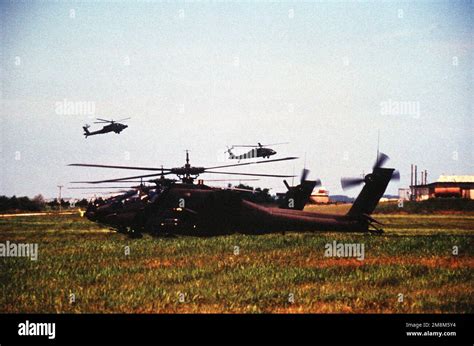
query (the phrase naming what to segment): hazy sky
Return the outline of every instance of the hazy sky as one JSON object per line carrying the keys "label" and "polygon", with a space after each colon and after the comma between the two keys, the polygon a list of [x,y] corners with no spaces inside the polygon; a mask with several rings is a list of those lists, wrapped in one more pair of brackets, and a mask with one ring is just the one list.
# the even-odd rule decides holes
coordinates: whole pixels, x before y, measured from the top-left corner
{"label": "hazy sky", "polygon": [[[429,182],[443,174],[474,174],[473,109],[473,2],[390,2],[378,3],[338,2],[196,1],[186,2],[132,1],[11,1],[1,1],[1,27],[0,194],[56,197],[57,185],[76,180],[128,176],[142,172],[65,167],[72,162],[173,167],[184,164],[185,148],[190,150],[192,165],[209,166],[228,161],[223,153],[226,145],[283,142],[291,144],[277,147],[278,157],[297,155],[301,160],[233,169],[242,172],[288,174],[299,173],[305,162],[312,178],[320,178],[332,195],[342,193],[339,178],[369,172],[376,155],[378,130],[380,134],[380,149],[392,158],[386,166],[400,169],[402,180],[389,185],[389,194],[409,184],[411,162],[428,171]],[[83,138],[82,127],[96,116],[116,119],[132,117],[123,133]],[[78,109],[74,114],[63,114],[57,105],[64,101],[93,106],[94,116]],[[273,193],[286,190],[280,178],[255,181],[256,186],[271,187]],[[75,190],[66,190],[62,196],[85,196]],[[347,193],[354,196],[358,188]]]}

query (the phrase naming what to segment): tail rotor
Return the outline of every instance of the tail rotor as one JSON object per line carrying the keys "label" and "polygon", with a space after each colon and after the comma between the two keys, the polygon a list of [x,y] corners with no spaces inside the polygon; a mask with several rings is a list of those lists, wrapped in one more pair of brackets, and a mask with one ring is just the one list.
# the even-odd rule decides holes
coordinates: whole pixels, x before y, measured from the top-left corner
{"label": "tail rotor", "polygon": [[84,134],[86,138],[88,138],[86,137],[90,134],[89,130],[90,126],[89,124],[85,124],[85,126],[83,126]]}
{"label": "tail rotor", "polygon": [[286,209],[290,209],[303,210],[310,197],[312,192],[313,192],[314,188],[321,185],[320,179],[312,180],[306,180],[310,172],[308,169],[303,169],[301,175],[300,180],[300,184],[296,186],[290,186],[286,180],[282,180],[288,190],[283,200],[280,204],[280,208]]}
{"label": "tail rotor", "polygon": [[341,178],[341,185],[344,190],[350,188],[363,184],[364,186],[352,206],[348,213],[349,216],[353,216],[371,221],[368,216],[374,211],[379,201],[382,197],[390,181],[400,179],[400,173],[396,170],[392,168],[383,168],[382,166],[388,161],[389,157],[381,152],[377,157],[371,173],[361,178]]}
{"label": "tail rotor", "polygon": [[[368,174],[363,177],[345,177],[341,178],[341,185],[344,190],[357,186],[363,183],[367,183],[373,181],[374,177],[377,173],[382,167],[390,158],[384,153],[380,153],[377,158],[375,164],[374,162],[372,173]],[[400,174],[398,170],[394,170],[392,174],[391,180],[400,180]]]}

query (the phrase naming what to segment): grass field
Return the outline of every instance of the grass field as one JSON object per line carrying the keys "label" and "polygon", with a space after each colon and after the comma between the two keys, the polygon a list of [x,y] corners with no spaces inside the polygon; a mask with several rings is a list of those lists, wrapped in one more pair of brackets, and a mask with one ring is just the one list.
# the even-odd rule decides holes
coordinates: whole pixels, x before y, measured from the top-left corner
{"label": "grass field", "polygon": [[[375,215],[385,226],[386,233],[381,236],[360,234],[322,233],[292,233],[257,236],[237,235],[207,238],[181,237],[131,239],[90,222],[76,215],[50,215],[7,218],[0,218],[0,241],[39,243],[39,256],[37,262],[26,258],[0,257],[0,312],[135,312],[140,313],[207,312],[258,313],[264,312],[355,313],[383,312],[388,313],[457,312],[474,313],[474,215]],[[354,258],[324,258],[324,245],[334,241],[348,243],[364,243],[366,260],[360,261]],[[452,255],[453,246],[459,247],[459,256]],[[75,294],[75,303],[70,302],[71,294]],[[125,254],[126,245],[130,250],[130,255]],[[399,294],[403,294],[403,302],[399,302]],[[320,211],[324,207],[309,207]]]}

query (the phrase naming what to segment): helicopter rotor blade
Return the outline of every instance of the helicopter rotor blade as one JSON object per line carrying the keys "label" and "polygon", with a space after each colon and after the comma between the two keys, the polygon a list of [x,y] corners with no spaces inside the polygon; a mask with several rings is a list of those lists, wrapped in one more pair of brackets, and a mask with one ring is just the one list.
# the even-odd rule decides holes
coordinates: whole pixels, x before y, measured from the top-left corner
{"label": "helicopter rotor blade", "polygon": [[73,163],[75,164],[70,164],[67,166],[86,167],[106,168],[121,169],[139,170],[160,171],[170,171],[171,169],[166,168],[148,167],[128,166],[107,165],[93,164],[85,164]]}
{"label": "helicopter rotor blade", "polygon": [[400,179],[400,172],[397,170],[395,170],[392,174],[392,178],[390,179],[397,181],[401,180]]}
{"label": "helicopter rotor blade", "polygon": [[[91,164],[74,163],[72,164],[68,164],[68,166],[85,167],[107,168],[120,169],[144,170],[157,171],[170,171],[173,169],[167,168],[150,167],[128,166],[111,165]],[[298,157],[285,157],[287,158],[274,159],[270,160],[250,162],[244,163],[225,165],[220,166],[206,167],[205,170],[212,169],[241,166],[256,164],[291,160],[298,159]]]}
{"label": "helicopter rotor blade", "polygon": [[[201,180],[209,182],[225,182],[238,181],[236,182],[245,181],[258,181],[261,179],[253,178],[247,178],[235,179],[229,178],[231,179],[199,179]],[[139,183],[142,181],[138,180],[123,180],[119,181],[116,181],[116,183]],[[159,179],[155,179],[157,180],[148,180],[144,181],[144,183],[153,183],[156,181],[160,182],[159,181]],[[167,179],[170,180],[176,180],[174,179]]]}
{"label": "helicopter rotor blade", "polygon": [[276,159],[261,161],[250,162],[244,163],[234,164],[218,166],[210,167],[206,167],[205,170],[212,169],[217,169],[221,168],[234,167],[248,165],[266,163],[282,161],[293,160],[298,159],[298,157],[287,157],[285,158]]}
{"label": "helicopter rotor blade", "polygon": [[300,180],[300,183],[302,183],[307,180],[308,179],[306,179],[310,171],[307,169],[303,169],[302,172]]}
{"label": "helicopter rotor blade", "polygon": [[[113,182],[115,183],[142,183],[142,182],[141,180],[120,180],[118,181]],[[161,179],[159,178],[157,179],[152,179],[144,181],[143,180],[143,183],[155,183],[156,181],[160,182]],[[166,178],[167,181],[176,181],[178,180],[174,179]]]}
{"label": "helicopter rotor blade", "polygon": [[273,146],[278,145],[289,144],[289,142],[282,142],[278,143],[266,144],[260,145],[263,147]]}
{"label": "helicopter rotor blade", "polygon": [[[121,180],[119,181],[114,182],[116,183],[140,183],[140,181],[138,180]],[[122,187],[123,189],[123,186]]]}
{"label": "helicopter rotor blade", "polygon": [[172,174],[171,172],[166,172],[162,173],[159,173],[146,175],[142,175],[129,177],[118,178],[112,179],[103,180],[93,181],[79,181],[69,182],[72,183],[82,183],[95,184],[111,182],[118,182],[124,180],[128,180],[133,179],[150,177],[159,176],[163,175]]}
{"label": "helicopter rotor blade", "polygon": [[111,122],[114,120],[108,120],[100,118],[95,118],[98,120],[105,122]]}
{"label": "helicopter rotor blade", "polygon": [[[82,195],[87,195],[91,196],[92,195],[97,196],[95,195],[106,196],[115,195],[122,191],[115,191],[111,192],[103,191],[89,191],[85,192],[81,192]],[[111,196],[114,197],[116,196]]]}
{"label": "helicopter rotor blade", "polygon": [[[99,180],[95,181],[75,181],[70,183],[79,183],[98,184],[103,183],[124,181],[152,177],[156,177],[171,174],[176,174],[177,169],[173,169],[153,167],[122,166],[113,165],[85,164],[74,163],[67,166],[88,167],[102,168],[123,169],[155,171],[160,171],[160,173],[149,174],[110,179]],[[199,169],[199,173],[227,174],[236,175],[242,175],[262,177],[282,177],[284,178],[293,177],[293,175],[279,175],[269,174],[247,173],[220,172],[208,171],[210,169],[214,169],[232,167],[249,165],[291,160],[297,159],[297,157],[287,157],[283,158],[270,160],[250,162],[238,164],[234,164],[202,168]],[[185,175],[190,173],[181,173]],[[192,173],[192,169],[188,172]]]}
{"label": "helicopter rotor blade", "polygon": [[[68,187],[67,189],[71,190],[84,189],[123,189],[127,187],[125,186],[89,186],[85,187]],[[135,186],[131,186],[128,188],[135,188]]]}
{"label": "helicopter rotor blade", "polygon": [[389,158],[386,154],[382,153],[379,153],[379,154],[376,161],[373,166],[373,169],[378,168],[380,168]]}
{"label": "helicopter rotor blade", "polygon": [[206,171],[203,173],[222,174],[241,175],[251,176],[270,177],[282,178],[286,178],[295,177],[292,175],[282,175],[266,174],[252,173],[232,172],[222,172],[210,171]]}
{"label": "helicopter rotor blade", "polygon": [[127,117],[129,118],[119,119],[121,120],[115,120],[115,122],[120,122],[131,119],[131,117]]}
{"label": "helicopter rotor blade", "polygon": [[239,181],[237,182],[244,181],[258,181],[261,179],[253,178],[243,178],[241,179],[201,179],[201,180],[209,182],[222,182]]}

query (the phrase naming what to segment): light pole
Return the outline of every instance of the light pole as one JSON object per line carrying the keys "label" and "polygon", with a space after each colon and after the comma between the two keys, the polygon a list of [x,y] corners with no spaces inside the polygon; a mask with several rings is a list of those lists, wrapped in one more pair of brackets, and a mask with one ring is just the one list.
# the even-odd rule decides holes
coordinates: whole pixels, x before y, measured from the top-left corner
{"label": "light pole", "polygon": [[59,201],[58,199],[59,207],[59,212],[63,211],[62,210],[61,200],[62,198],[62,191],[63,185],[59,185],[57,186],[59,189]]}

